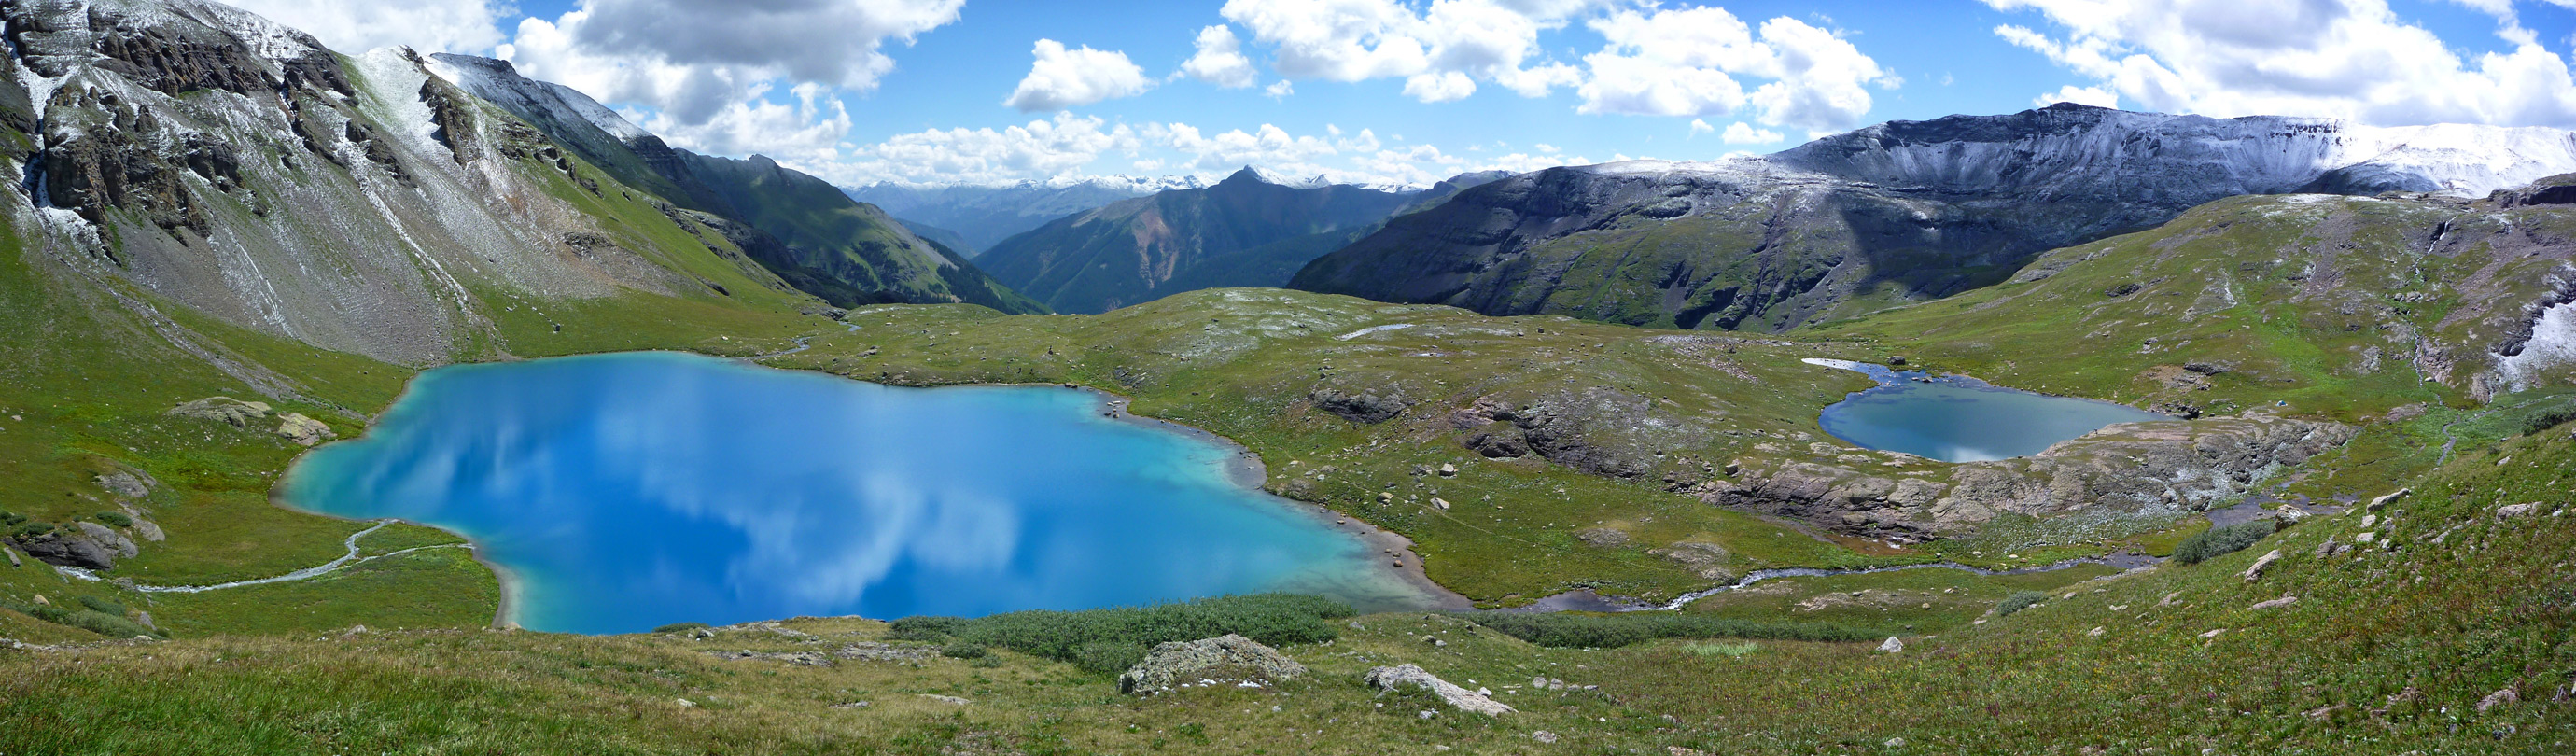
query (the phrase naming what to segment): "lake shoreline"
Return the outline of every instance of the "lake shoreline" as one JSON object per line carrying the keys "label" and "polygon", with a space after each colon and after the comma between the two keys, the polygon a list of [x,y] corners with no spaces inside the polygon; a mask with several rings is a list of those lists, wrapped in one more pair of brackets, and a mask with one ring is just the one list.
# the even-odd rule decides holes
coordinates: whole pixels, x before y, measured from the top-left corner
{"label": "lake shoreline", "polygon": [[[1465,612],[1476,607],[1476,601],[1433,580],[1422,568],[1422,556],[1414,552],[1414,539],[1323,506],[1270,492],[1270,466],[1251,447],[1205,428],[1127,412],[1134,399],[1081,384],[948,384],[948,387],[1049,387],[1053,390],[1072,390],[1092,396],[1104,421],[1174,433],[1226,450],[1225,480],[1286,508],[1303,513],[1337,532],[1355,537],[1370,550],[1370,560],[1394,560],[1405,563],[1399,568],[1386,568],[1430,601],[1432,612]],[[823,372],[833,378],[862,380]],[[940,387],[920,387],[920,390],[940,390]]]}

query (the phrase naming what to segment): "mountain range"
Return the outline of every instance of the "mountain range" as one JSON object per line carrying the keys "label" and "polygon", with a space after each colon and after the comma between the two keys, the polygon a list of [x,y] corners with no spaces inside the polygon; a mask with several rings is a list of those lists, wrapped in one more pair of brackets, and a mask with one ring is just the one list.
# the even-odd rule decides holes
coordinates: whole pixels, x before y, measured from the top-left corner
{"label": "mountain range", "polygon": [[1069,216],[1004,240],[977,259],[1000,280],[1062,312],[1101,312],[1186,291],[1226,287],[1279,287],[1312,259],[1342,247],[1404,209],[1436,202],[1465,187],[1500,177],[1496,174],[1472,174],[1445,181],[1428,190],[1394,191],[1316,181],[1285,181],[1247,167],[1210,187],[1172,190],[1120,201]]}
{"label": "mountain range", "polygon": [[2576,169],[2576,135],[2552,129],[2467,126],[2363,128],[2327,119],[2271,117],[2223,119],[2128,112],[2064,103],[2018,114],[1891,122],[1817,140],[1773,155],[1696,163],[1645,161],[1547,169],[1478,187],[1316,260],[1293,279],[1291,287],[1397,302],[1450,304],[1493,315],[1552,313],[1636,325],[1776,331],[1999,283],[2039,252],[2158,225],[2205,201],[2246,194],[2436,192],[2478,196]]}
{"label": "mountain range", "polygon": [[1006,185],[944,184],[913,185],[884,182],[842,189],[852,198],[875,205],[930,235],[951,234],[966,246],[958,251],[971,256],[980,255],[1003,240],[1059,218],[1119,201],[1167,191],[1204,188],[1207,183],[1188,176],[1144,178],[1120,175],[1063,180],[1027,181]]}

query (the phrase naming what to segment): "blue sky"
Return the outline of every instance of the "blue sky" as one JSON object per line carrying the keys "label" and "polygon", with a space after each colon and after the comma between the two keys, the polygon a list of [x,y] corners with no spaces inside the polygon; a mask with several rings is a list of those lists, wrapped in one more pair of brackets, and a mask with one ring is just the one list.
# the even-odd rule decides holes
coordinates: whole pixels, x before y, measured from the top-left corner
{"label": "blue sky", "polygon": [[[1420,183],[1471,168],[1517,169],[1634,157],[1701,159],[1781,149],[1817,135],[1888,120],[2012,112],[2061,98],[2166,113],[2317,115],[2383,126],[2454,121],[2576,129],[2574,0],[1928,0],[1920,2],[1633,2],[1626,0],[1173,0],[1103,3],[1021,0],[522,0],[514,6],[478,0],[238,0],[346,51],[393,43],[511,57],[525,72],[588,91],[682,146],[720,154],[762,153],[846,184],[879,180],[996,182],[1093,174],[1221,174],[1241,164],[1356,181]],[[1241,59],[1204,56],[1211,35],[1232,40]]]}

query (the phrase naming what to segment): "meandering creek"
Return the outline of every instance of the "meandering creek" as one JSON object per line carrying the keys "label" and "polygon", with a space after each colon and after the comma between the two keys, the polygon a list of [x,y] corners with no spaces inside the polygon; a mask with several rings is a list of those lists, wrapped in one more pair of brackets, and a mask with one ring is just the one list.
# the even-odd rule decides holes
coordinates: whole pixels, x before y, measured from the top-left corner
{"label": "meandering creek", "polygon": [[1238,452],[1212,440],[1122,420],[1093,393],[1047,387],[897,388],[674,353],[634,353],[443,368],[424,374],[364,438],[320,448],[293,467],[282,490],[288,505],[330,515],[420,522],[467,535],[505,578],[507,619],[530,629],[591,633],[633,632],[684,620],[717,624],[800,615],[978,615],[1026,609],[1080,609],[1272,590],[1324,593],[1375,611],[1435,606],[1435,597],[1376,557],[1376,548],[1307,507],[1250,489],[1232,475]]}

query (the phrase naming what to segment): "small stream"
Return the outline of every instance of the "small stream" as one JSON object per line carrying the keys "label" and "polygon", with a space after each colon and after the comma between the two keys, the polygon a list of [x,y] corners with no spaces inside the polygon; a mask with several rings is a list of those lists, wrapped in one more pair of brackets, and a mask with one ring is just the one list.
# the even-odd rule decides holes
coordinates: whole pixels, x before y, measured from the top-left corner
{"label": "small stream", "polygon": [[[323,576],[366,562],[419,551],[447,548],[470,548],[469,543],[442,544],[410,548],[362,558],[357,543],[363,537],[396,521],[382,519],[374,525],[351,535],[344,542],[346,554],[325,564],[277,576],[200,586],[150,586],[133,584],[129,581],[119,583],[120,587],[144,593],[196,593],[217,590],[306,580]],[[67,577],[87,582],[102,582],[101,578],[87,569],[56,565],[55,571]]]}
{"label": "small stream", "polygon": [[1855,569],[1785,568],[1755,570],[1734,583],[1686,594],[1663,604],[1649,604],[1626,598],[1601,596],[1587,589],[1550,596],[1526,606],[1495,611],[1512,612],[1549,612],[1572,611],[1610,612],[1649,611],[1679,611],[1692,602],[1722,593],[1743,589],[1768,580],[1792,577],[1822,577],[1869,574],[1928,569],[1949,569],[1985,576],[2002,576],[2052,572],[2088,565],[2108,566],[2124,570],[2144,569],[2165,561],[2163,557],[2123,553],[2108,556],[2071,559],[2045,565],[2004,570],[1990,570],[1953,562],[1942,562]]}

